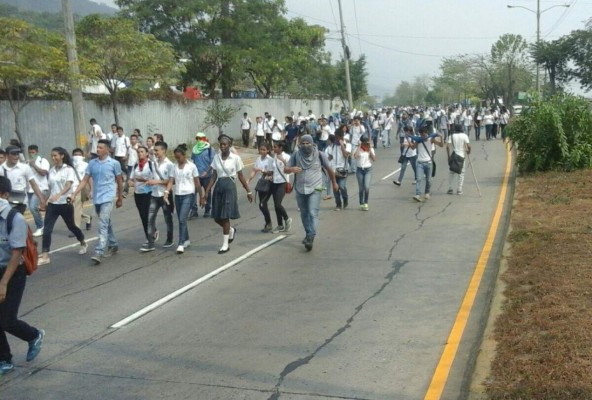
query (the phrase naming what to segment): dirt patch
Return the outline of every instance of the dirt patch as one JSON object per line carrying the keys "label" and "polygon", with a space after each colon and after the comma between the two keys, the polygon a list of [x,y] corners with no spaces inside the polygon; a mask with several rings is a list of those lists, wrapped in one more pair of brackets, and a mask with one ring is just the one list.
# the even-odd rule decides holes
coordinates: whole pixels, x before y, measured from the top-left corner
{"label": "dirt patch", "polygon": [[495,324],[493,336],[497,344],[495,357],[491,365],[491,373],[485,382],[487,397],[491,399],[592,399],[592,169],[570,173],[548,173],[519,178],[511,220],[511,233],[507,236],[512,248],[507,258],[507,269],[502,276],[505,287],[502,311]]}

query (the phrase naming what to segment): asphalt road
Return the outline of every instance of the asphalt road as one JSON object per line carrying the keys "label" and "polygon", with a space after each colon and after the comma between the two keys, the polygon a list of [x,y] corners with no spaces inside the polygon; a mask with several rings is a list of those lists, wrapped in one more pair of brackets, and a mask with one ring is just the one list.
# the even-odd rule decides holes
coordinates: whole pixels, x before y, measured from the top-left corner
{"label": "asphalt road", "polygon": [[[438,173],[433,184],[431,201],[415,203],[411,168],[401,187],[394,186],[388,175],[397,169],[398,149],[377,149],[368,213],[358,210],[356,178],[349,175],[350,208],[335,213],[333,200],[322,202],[320,230],[313,250],[307,253],[300,242],[304,236],[293,194],[286,199],[287,211],[294,219],[293,230],[284,236],[260,233],[264,221],[256,205],[247,203],[243,191],[240,198],[242,219],[236,221],[238,233],[229,253],[217,255],[222,240],[220,228],[210,219],[199,218],[189,222],[191,245],[182,256],[175,253],[175,246],[142,255],[138,250],[144,239],[132,197],[114,215],[114,224],[121,251],[99,266],[92,266],[89,256],[77,256],[77,247],[59,249],[72,243],[62,222],[55,226],[52,261],[30,278],[21,308],[22,318],[47,331],[44,349],[33,363],[25,363],[26,344],[10,337],[16,370],[0,380],[0,399],[295,399],[410,399],[439,398],[425,396],[435,381],[441,383],[443,400],[464,397],[488,305],[490,289],[496,277],[498,251],[506,210],[494,241],[487,240],[500,195],[508,154],[500,140],[473,143],[472,161],[483,197],[479,197],[473,177],[467,172],[464,196],[446,195],[448,177],[444,149],[437,149]],[[451,341],[449,337],[485,245],[492,248],[463,337],[450,368],[441,369],[440,360]],[[226,265],[226,269],[124,326],[114,329],[114,325],[152,303]],[[164,221],[159,216],[160,231],[164,232]]]}

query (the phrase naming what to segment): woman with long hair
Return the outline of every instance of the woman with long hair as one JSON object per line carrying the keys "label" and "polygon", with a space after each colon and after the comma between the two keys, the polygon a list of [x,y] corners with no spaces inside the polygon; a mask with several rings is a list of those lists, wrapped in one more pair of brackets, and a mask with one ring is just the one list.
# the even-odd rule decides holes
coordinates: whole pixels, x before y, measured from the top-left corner
{"label": "woman with long hair", "polygon": [[272,232],[273,228],[270,214],[268,206],[268,202],[271,196],[271,184],[273,172],[272,167],[273,159],[269,154],[269,144],[264,142],[260,144],[258,148],[260,157],[257,158],[247,181],[248,185],[254,178],[267,180],[267,190],[260,190],[256,188],[257,194],[259,198],[259,208],[263,215],[265,224],[263,229],[261,231],[264,233]]}
{"label": "woman with long hair", "polygon": [[242,171],[244,167],[242,160],[239,156],[229,151],[232,144],[232,138],[226,135],[222,135],[218,138],[219,142],[220,153],[214,159],[212,163],[213,175],[205,191],[205,196],[200,199],[200,205],[204,206],[209,193],[215,183],[212,199],[213,204],[212,215],[215,221],[223,229],[223,244],[217,254],[223,254],[229,251],[229,245],[235,239],[236,233],[236,227],[230,227],[230,220],[239,219],[240,215],[238,207],[238,199],[235,181],[238,179],[246,191],[249,203],[253,201],[253,195],[245,178]]}
{"label": "woman with long hair", "polygon": [[273,231],[273,233],[287,232],[291,229],[292,219],[288,215],[282,203],[286,193],[286,187],[289,180],[289,176],[283,172],[286,165],[291,157],[284,150],[288,143],[284,141],[276,141],[273,146],[274,157],[272,171],[271,195],[273,198],[274,205],[277,221],[277,227]]}
{"label": "woman with long hair", "polygon": [[[187,223],[192,206],[196,201],[196,192],[201,199],[202,195],[198,169],[194,163],[188,161],[186,156],[187,148],[186,144],[180,144],[174,151],[174,156],[176,161],[167,185],[167,192],[171,190],[174,183],[174,198],[179,224],[179,236],[178,241],[177,254],[183,254],[186,248],[191,244],[187,227]],[[165,197],[165,202],[169,199]]]}
{"label": "woman with long hair", "polygon": [[371,146],[367,135],[363,135],[360,139],[360,144],[356,149],[354,153],[354,157],[356,161],[357,168],[356,169],[356,174],[359,190],[359,194],[360,210],[365,211],[369,210],[368,204],[372,170],[372,163],[376,160],[376,156],[374,150]]}
{"label": "woman with long hair", "polygon": [[48,174],[49,196],[47,200],[42,245],[42,253],[38,260],[38,265],[50,264],[49,252],[51,243],[51,236],[57,218],[61,217],[69,230],[73,233],[80,244],[79,254],[82,255],[86,253],[88,247],[84,235],[78,226],[76,226],[74,219],[74,205],[68,200],[68,196],[72,193],[72,186],[76,178],[75,172],[72,166],[71,158],[66,149],[59,147],[54,147],[51,152],[51,157],[54,165],[50,169]]}

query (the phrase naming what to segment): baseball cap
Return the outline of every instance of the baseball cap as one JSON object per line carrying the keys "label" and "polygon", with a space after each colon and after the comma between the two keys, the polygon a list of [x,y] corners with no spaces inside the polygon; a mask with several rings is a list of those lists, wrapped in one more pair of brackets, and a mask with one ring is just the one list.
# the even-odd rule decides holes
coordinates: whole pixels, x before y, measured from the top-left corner
{"label": "baseball cap", "polygon": [[22,152],[22,150],[20,147],[12,145],[8,145],[5,150],[7,154],[13,154],[17,153],[17,154]]}

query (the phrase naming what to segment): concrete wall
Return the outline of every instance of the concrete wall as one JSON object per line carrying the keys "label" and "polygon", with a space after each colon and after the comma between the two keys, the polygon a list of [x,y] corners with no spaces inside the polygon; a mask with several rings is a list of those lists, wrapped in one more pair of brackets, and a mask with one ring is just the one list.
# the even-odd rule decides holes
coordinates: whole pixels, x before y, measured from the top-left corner
{"label": "concrete wall", "polygon": [[[130,135],[134,128],[139,128],[145,138],[151,133],[162,133],[170,147],[180,143],[192,141],[197,131],[205,131],[212,142],[218,137],[216,128],[203,129],[203,121],[206,114],[205,110],[210,103],[209,99],[180,104],[174,103],[170,105],[162,101],[150,101],[136,106],[119,106],[120,125],[124,127],[126,134]],[[19,119],[21,134],[26,145],[37,144],[42,154],[48,155],[52,147],[61,146],[70,150],[75,147],[75,139],[71,103],[67,101],[52,101],[38,100],[30,103],[22,111]],[[229,99],[225,101],[241,109],[224,129],[225,133],[236,138],[240,138],[239,127],[243,112],[248,112],[254,123],[255,117],[267,111],[280,120],[293,111],[297,114],[300,110],[305,116],[310,108],[317,116],[323,113],[328,114],[335,111],[330,107],[339,107],[341,104],[333,105],[330,101],[318,100],[266,99]],[[94,117],[105,132],[109,130],[114,120],[111,106],[99,107],[93,100],[85,100],[84,109],[87,121]],[[2,147],[6,147],[9,139],[17,137],[14,133],[14,116],[7,101],[0,101],[0,135],[2,139]]]}

